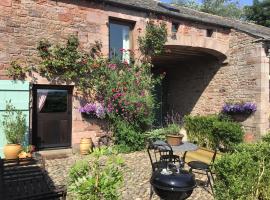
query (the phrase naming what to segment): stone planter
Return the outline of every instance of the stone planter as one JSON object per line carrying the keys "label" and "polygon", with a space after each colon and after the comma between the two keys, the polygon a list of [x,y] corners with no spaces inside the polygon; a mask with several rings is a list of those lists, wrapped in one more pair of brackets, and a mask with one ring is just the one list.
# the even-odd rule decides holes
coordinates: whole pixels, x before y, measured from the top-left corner
{"label": "stone planter", "polygon": [[183,134],[175,135],[170,135],[170,134],[166,136],[167,142],[169,144],[172,146],[177,146],[182,144],[182,140],[184,136]]}

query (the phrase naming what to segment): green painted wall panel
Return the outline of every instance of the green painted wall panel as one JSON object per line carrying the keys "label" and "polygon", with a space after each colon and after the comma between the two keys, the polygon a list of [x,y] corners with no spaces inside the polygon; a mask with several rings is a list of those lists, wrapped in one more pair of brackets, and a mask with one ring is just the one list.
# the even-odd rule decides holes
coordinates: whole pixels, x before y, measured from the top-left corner
{"label": "green painted wall panel", "polygon": [[[24,82],[20,81],[0,80],[0,121],[2,121],[2,115],[5,109],[6,105],[6,101],[11,100],[13,105],[19,110],[22,110],[25,115],[26,115],[27,122],[28,128],[29,126],[29,82],[24,81]],[[2,126],[0,122],[0,156],[3,157],[3,148],[6,143],[6,139],[2,129]],[[25,139],[26,137],[25,143],[28,143],[28,133],[27,131]]]}

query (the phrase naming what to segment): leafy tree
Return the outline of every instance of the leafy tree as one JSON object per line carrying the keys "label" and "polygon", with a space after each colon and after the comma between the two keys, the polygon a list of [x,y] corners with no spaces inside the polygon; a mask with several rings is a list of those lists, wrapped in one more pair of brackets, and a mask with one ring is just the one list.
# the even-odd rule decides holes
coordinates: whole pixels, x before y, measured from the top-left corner
{"label": "leafy tree", "polygon": [[200,4],[195,0],[172,0],[172,4],[180,5],[181,6],[186,7],[197,10],[201,10],[202,5]]}
{"label": "leafy tree", "polygon": [[227,17],[238,19],[241,19],[243,15],[243,12],[241,7],[240,6],[238,1],[230,0],[203,0],[202,5],[201,11],[217,15]]}
{"label": "leafy tree", "polygon": [[200,4],[193,0],[172,0],[172,3],[175,4],[186,7],[198,10],[204,12],[208,13],[225,17],[228,17],[236,19],[242,19],[243,17],[243,10],[240,6],[238,1],[232,0],[203,0],[201,4]]}
{"label": "leafy tree", "polygon": [[244,10],[246,19],[254,22],[260,25],[270,27],[270,0],[264,0],[260,1],[258,0],[254,0],[252,6],[246,6]]}

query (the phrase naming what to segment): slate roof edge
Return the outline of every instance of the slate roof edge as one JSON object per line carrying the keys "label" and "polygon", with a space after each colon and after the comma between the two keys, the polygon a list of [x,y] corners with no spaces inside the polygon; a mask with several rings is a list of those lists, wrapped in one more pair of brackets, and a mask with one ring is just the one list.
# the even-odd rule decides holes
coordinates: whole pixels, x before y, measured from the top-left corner
{"label": "slate roof edge", "polygon": [[[158,10],[153,8],[149,8],[137,5],[138,4],[130,4],[128,1],[122,2],[115,0],[99,0],[95,2],[101,2],[114,6],[121,6],[130,9],[145,12],[152,12],[158,14],[162,14],[171,17],[186,19],[192,21],[208,24],[215,25],[221,27],[227,28],[231,28],[262,38],[269,39],[270,37],[270,28],[269,28],[251,23],[241,21],[227,18],[209,14],[187,8],[180,7],[182,8],[180,9],[190,10],[197,13],[205,16],[205,18],[200,17],[186,14],[179,12],[174,12],[167,10]],[[262,30],[256,30],[258,29],[264,29]],[[178,5],[177,8],[179,8]]]}

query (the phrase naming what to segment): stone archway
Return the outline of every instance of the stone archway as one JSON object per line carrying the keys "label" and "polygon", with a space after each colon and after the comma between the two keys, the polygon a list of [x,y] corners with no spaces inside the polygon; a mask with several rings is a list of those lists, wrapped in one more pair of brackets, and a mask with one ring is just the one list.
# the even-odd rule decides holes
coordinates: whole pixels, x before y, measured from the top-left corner
{"label": "stone archway", "polygon": [[226,58],[225,51],[227,50],[220,51],[215,48],[206,48],[198,45],[196,46],[188,46],[172,44],[167,43],[166,46],[165,51],[162,55],[156,56],[152,58],[154,65],[154,73],[162,73],[166,72],[166,75],[162,82],[162,86],[158,89],[157,94],[161,107],[159,111],[162,116],[158,115],[160,123],[162,122],[162,118],[169,112],[173,111],[178,113],[183,116],[189,114],[199,114],[203,115],[208,114],[218,113],[224,101],[224,96],[222,96],[222,91],[220,91],[220,83],[216,76],[220,71],[223,62]]}

